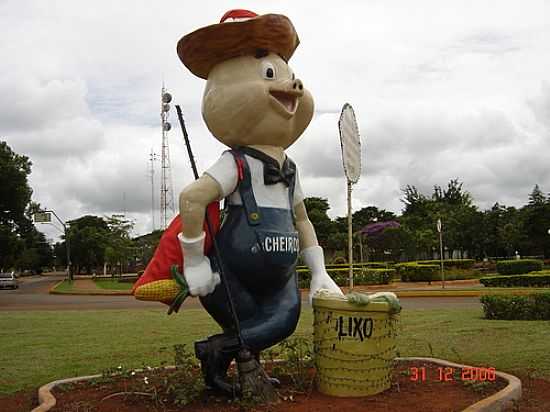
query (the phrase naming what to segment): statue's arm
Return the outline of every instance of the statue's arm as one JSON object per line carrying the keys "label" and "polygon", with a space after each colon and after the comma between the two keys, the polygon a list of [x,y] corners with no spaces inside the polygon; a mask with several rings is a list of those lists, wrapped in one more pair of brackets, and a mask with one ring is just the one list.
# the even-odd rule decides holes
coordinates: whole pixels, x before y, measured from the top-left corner
{"label": "statue's arm", "polygon": [[308,217],[304,202],[303,201],[294,206],[294,211],[296,219],[296,228],[299,234],[299,238],[300,248],[303,250],[310,247],[314,246],[318,246],[318,242],[315,230],[311,222]]}
{"label": "statue's arm", "polygon": [[184,258],[184,275],[188,285],[190,294],[196,296],[205,296],[211,293],[220,282],[219,274],[211,270],[210,262],[204,253],[205,235],[203,227],[206,209],[210,203],[221,198],[221,189],[218,183],[205,173],[203,176],[185,188],[181,193],[179,199],[180,214],[183,226],[182,231],[178,236]]}
{"label": "statue's arm", "polygon": [[300,245],[301,254],[304,261],[310,270],[311,274],[311,278],[309,298],[311,302],[313,296],[319,289],[327,289],[335,293],[342,294],[340,289],[327,273],[325,265],[323,249],[319,246],[315,230],[307,215],[307,211],[303,201],[294,206],[294,210],[296,218],[296,228],[298,232]]}
{"label": "statue's arm", "polygon": [[179,210],[181,218],[184,223],[182,233],[185,238],[198,238],[203,232],[203,228],[204,218],[207,206],[213,201],[221,199],[222,195],[222,191],[220,185],[213,178],[204,173],[200,178],[184,188],[179,197]]}

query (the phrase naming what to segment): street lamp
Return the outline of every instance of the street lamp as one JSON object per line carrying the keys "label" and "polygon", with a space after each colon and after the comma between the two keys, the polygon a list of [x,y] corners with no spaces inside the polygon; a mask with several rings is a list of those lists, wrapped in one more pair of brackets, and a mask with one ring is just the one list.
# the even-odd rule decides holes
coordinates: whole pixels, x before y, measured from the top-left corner
{"label": "street lamp", "polygon": [[66,243],[67,263],[67,272],[69,280],[72,281],[73,277],[71,270],[70,247],[69,237],[67,231],[67,227],[66,223],[61,220],[53,210],[46,210],[34,213],[33,217],[34,223],[47,223],[51,224],[51,218],[52,214],[63,227],[64,234]]}

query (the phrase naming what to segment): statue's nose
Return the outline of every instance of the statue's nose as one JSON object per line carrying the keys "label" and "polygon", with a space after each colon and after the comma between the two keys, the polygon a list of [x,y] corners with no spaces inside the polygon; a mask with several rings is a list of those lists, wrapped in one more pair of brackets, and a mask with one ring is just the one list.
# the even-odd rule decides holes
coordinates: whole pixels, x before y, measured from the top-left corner
{"label": "statue's nose", "polygon": [[299,79],[295,79],[292,84],[292,89],[298,92],[298,93],[301,97],[303,94],[303,89],[304,89],[302,81]]}

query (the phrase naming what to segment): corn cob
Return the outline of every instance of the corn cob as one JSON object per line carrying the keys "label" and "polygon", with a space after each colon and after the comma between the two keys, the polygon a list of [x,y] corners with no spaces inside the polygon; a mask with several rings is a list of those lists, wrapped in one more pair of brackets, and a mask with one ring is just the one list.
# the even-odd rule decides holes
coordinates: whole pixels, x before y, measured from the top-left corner
{"label": "corn cob", "polygon": [[134,292],[135,298],[139,300],[152,301],[159,301],[164,302],[173,300],[180,291],[181,289],[174,279],[164,279],[147,283],[138,287]]}

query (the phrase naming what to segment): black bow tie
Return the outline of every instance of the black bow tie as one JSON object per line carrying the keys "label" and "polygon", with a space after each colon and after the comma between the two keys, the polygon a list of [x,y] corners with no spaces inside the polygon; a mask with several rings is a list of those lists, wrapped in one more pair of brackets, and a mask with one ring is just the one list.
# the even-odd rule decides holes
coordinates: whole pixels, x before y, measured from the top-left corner
{"label": "black bow tie", "polygon": [[280,170],[278,161],[258,150],[248,147],[240,147],[239,150],[250,156],[262,161],[264,168],[264,185],[272,185],[281,182],[288,186],[290,185],[291,181],[295,174],[295,168],[289,159],[286,157],[282,167]]}

